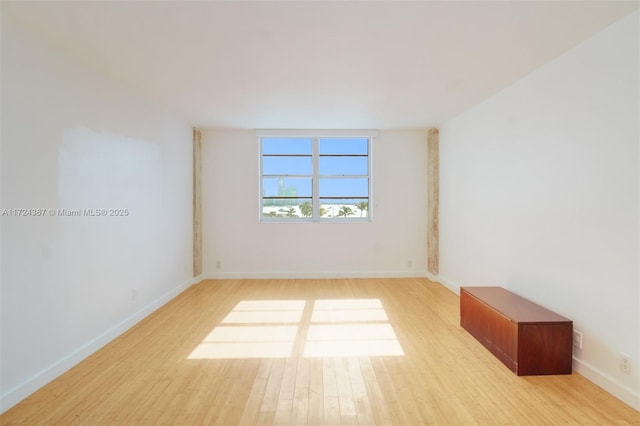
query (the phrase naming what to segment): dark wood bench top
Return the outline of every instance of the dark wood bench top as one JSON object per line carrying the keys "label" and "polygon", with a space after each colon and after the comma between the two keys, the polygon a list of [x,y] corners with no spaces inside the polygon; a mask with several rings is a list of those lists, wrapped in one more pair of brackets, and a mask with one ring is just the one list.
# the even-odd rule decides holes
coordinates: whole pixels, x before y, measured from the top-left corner
{"label": "dark wood bench top", "polygon": [[490,306],[511,321],[519,324],[546,323],[572,323],[572,321],[547,309],[509,291],[501,287],[462,287],[461,290],[478,299]]}

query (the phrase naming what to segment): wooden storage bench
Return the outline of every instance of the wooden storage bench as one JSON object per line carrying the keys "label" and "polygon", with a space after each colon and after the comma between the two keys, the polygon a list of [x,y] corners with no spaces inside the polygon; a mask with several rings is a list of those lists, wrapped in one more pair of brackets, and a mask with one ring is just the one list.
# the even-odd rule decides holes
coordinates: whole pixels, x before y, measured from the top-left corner
{"label": "wooden storage bench", "polygon": [[507,366],[518,375],[572,374],[573,322],[568,319],[538,305],[501,287],[462,287],[460,295],[460,324],[465,329]]}

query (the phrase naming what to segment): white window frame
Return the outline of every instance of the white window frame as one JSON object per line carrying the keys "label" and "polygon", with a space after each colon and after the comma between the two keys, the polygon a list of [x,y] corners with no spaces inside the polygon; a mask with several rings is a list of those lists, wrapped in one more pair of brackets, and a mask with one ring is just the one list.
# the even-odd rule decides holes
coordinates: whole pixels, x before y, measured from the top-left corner
{"label": "white window frame", "polygon": [[[373,221],[373,179],[372,158],[374,139],[377,135],[377,131],[367,130],[256,130],[259,166],[258,175],[259,186],[258,197],[258,218],[260,223],[369,223]],[[312,200],[313,212],[311,217],[290,219],[279,217],[265,217],[262,210],[263,194],[263,166],[262,137],[312,138]],[[368,206],[367,217],[320,217],[319,179],[328,177],[319,175],[319,163],[318,140],[327,138],[368,138],[367,166],[368,172],[366,176],[368,180]],[[329,175],[338,178],[344,178],[337,175]]]}

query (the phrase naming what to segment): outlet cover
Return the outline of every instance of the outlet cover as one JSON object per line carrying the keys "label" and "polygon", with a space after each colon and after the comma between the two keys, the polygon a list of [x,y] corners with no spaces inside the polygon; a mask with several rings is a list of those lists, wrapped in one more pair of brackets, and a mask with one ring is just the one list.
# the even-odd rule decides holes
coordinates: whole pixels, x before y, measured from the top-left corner
{"label": "outlet cover", "polygon": [[624,373],[628,375],[632,374],[631,373],[631,356],[628,354],[624,353],[620,353],[620,370]]}
{"label": "outlet cover", "polygon": [[573,335],[573,344],[576,348],[581,349],[582,349],[582,334],[580,331],[574,330]]}

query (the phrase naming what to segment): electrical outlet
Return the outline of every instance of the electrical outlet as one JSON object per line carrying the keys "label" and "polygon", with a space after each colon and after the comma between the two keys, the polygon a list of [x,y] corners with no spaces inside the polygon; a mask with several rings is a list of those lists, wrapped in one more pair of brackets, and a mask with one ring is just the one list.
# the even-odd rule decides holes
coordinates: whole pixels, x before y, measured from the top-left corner
{"label": "electrical outlet", "polygon": [[412,268],[413,264],[412,260],[408,260],[407,265],[409,268]]}
{"label": "electrical outlet", "polygon": [[132,291],[132,302],[137,300],[138,295],[138,290],[135,288],[133,288]]}
{"label": "electrical outlet", "polygon": [[624,373],[628,375],[632,374],[631,373],[631,356],[625,353],[620,353],[620,357],[619,359],[620,365],[620,370]]}
{"label": "electrical outlet", "polygon": [[574,330],[573,333],[573,344],[576,348],[581,349],[582,349],[582,334],[580,331]]}
{"label": "electrical outlet", "polygon": [[216,269],[221,269],[221,261],[219,260],[217,261],[216,262]]}

